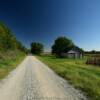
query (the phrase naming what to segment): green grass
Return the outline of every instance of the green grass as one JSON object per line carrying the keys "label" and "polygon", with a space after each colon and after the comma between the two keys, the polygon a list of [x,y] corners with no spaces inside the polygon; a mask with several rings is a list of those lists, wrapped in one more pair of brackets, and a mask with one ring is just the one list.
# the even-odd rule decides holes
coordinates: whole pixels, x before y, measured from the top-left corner
{"label": "green grass", "polygon": [[55,56],[38,56],[39,59],[45,63],[59,75],[69,81],[69,83],[73,85],[74,87],[79,89],[83,91],[84,91],[84,92],[90,99],[91,100],[100,100],[100,68],[96,66],[88,65],[85,64],[86,60],[87,59],[72,59],[62,58],[62,59],[54,57]]}
{"label": "green grass", "polygon": [[13,70],[15,68],[16,68],[19,63],[25,58],[25,54],[21,52],[17,51],[9,51],[5,52],[0,52],[0,79],[2,79],[9,74],[9,72]]}

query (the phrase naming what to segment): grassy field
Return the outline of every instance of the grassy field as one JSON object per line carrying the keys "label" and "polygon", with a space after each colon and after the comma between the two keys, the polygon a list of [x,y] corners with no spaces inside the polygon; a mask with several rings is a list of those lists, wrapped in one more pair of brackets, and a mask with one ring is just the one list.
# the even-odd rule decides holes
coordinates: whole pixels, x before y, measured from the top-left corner
{"label": "grassy field", "polygon": [[9,74],[10,71],[17,67],[18,64],[25,58],[25,54],[21,52],[17,51],[9,51],[5,52],[0,52],[0,79],[2,79]]}
{"label": "grassy field", "polygon": [[90,99],[91,100],[100,100],[100,68],[96,66],[88,65],[85,64],[86,60],[87,59],[69,59],[65,58],[59,59],[61,58],[56,58],[53,56],[38,56],[39,59],[45,63],[59,75],[69,81],[69,83],[73,85],[74,87],[79,89],[83,91],[84,91],[84,92]]}

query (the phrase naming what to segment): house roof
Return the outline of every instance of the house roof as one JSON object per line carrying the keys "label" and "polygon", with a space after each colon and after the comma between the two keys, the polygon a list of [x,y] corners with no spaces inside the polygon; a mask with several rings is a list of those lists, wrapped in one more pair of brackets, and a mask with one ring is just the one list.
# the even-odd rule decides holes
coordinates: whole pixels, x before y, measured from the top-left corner
{"label": "house roof", "polygon": [[79,52],[72,50],[71,50],[67,53],[79,53]]}
{"label": "house roof", "polygon": [[77,47],[72,48],[69,52],[68,50],[68,53],[82,53],[82,50]]}

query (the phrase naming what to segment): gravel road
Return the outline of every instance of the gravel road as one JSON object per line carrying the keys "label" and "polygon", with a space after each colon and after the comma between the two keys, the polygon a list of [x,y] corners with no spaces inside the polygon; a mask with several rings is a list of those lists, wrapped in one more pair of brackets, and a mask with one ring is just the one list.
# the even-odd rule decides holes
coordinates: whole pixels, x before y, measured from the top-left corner
{"label": "gravel road", "polygon": [[79,91],[74,89],[73,87],[69,85],[67,81],[64,80],[58,76],[50,69],[44,64],[41,62],[36,58],[32,56],[27,56],[23,62],[13,71],[10,74],[10,75],[0,82],[0,100],[86,100],[84,96]]}

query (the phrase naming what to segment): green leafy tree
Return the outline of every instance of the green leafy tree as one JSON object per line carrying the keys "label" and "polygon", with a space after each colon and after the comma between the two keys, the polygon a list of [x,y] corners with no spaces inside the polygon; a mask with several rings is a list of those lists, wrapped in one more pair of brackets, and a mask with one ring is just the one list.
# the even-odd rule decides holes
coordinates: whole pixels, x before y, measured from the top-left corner
{"label": "green leafy tree", "polygon": [[16,50],[25,51],[26,49],[16,38],[8,27],[4,24],[0,22],[0,51],[14,50]]}
{"label": "green leafy tree", "polygon": [[58,37],[55,41],[52,47],[52,53],[57,55],[57,56],[61,57],[61,54],[65,52],[68,52],[73,46],[74,48],[74,46],[73,42],[69,39],[65,37]]}
{"label": "green leafy tree", "polygon": [[77,46],[74,46],[73,49],[80,51],[82,53],[84,53],[84,50],[81,48]]}
{"label": "green leafy tree", "polygon": [[31,53],[33,54],[37,54],[38,55],[42,53],[43,51],[43,44],[37,42],[33,42],[32,44],[31,42]]}
{"label": "green leafy tree", "polygon": [[92,50],[91,53],[92,54],[96,54],[96,50]]}
{"label": "green leafy tree", "polygon": [[8,29],[9,28],[4,25],[5,24],[0,23],[0,49],[6,50],[9,49],[13,48],[13,44],[12,46],[13,42],[12,41],[13,35],[10,33],[12,32]]}
{"label": "green leafy tree", "polygon": [[37,42],[33,42],[32,44],[31,42],[31,53],[33,54],[37,54],[38,55],[42,53],[43,51],[43,44]]}

